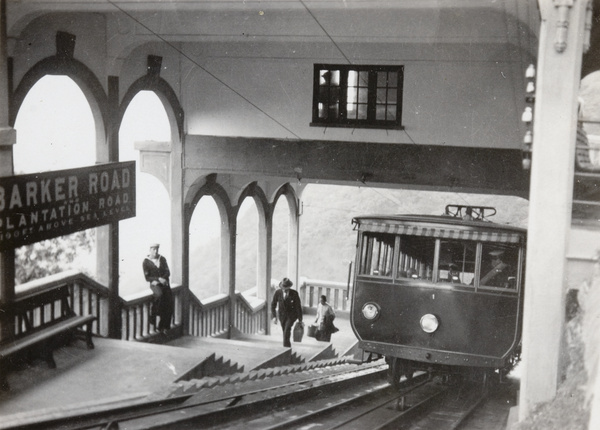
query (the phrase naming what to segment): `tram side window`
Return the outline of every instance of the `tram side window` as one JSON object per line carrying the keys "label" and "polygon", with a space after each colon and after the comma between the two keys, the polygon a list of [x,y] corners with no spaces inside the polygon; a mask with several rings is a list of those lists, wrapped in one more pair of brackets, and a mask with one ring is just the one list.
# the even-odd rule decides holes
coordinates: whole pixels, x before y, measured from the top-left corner
{"label": "tram side window", "polygon": [[363,237],[361,253],[360,268],[359,273],[364,275],[381,276],[390,277],[392,273],[392,260],[394,253],[394,236],[389,234],[365,233]]}
{"label": "tram side window", "polygon": [[400,240],[400,251],[398,254],[398,277],[410,279],[426,279],[431,280],[433,272],[433,264],[435,252],[435,238],[425,237],[419,236],[401,235]]}
{"label": "tram side window", "polygon": [[475,270],[476,252],[477,246],[476,242],[469,241],[447,240],[441,240],[440,244],[439,271],[438,282],[444,282],[456,284],[461,284],[472,285],[475,274]]}
{"label": "tram side window", "polygon": [[518,247],[512,246],[503,246],[496,244],[484,244],[482,248],[482,256],[480,280],[479,284],[483,287],[490,287],[516,289],[517,285],[516,279],[519,259],[519,252]]}

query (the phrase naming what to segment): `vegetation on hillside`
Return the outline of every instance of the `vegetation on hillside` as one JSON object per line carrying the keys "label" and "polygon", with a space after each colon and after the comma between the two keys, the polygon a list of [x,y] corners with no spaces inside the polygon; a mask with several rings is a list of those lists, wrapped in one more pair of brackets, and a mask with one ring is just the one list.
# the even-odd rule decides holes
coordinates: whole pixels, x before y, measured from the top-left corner
{"label": "vegetation on hillside", "polygon": [[[302,197],[303,208],[300,220],[300,276],[315,279],[343,282],[347,281],[350,262],[354,262],[356,236],[351,221],[354,216],[369,214],[442,214],[446,204],[469,204],[497,207],[498,213],[492,221],[526,227],[528,202],[524,199],[508,196],[496,196],[405,190],[378,189],[366,186],[307,185]],[[190,250],[190,254],[198,264],[192,264],[190,268],[190,283],[195,294],[202,298],[210,297],[219,291],[214,279],[218,279],[219,264],[215,264],[214,254],[219,248],[219,239],[214,239],[210,244]],[[239,237],[244,234],[239,230],[238,235],[236,273],[236,287],[241,292],[256,285],[257,261],[257,251],[256,234],[252,241]],[[272,254],[272,278],[277,280],[287,275],[287,238],[288,220],[286,211],[276,211],[272,237],[285,240],[274,240]],[[239,220],[239,225],[257,226],[257,215],[255,210],[244,214],[251,219]],[[278,204],[288,207],[282,199]],[[202,264],[210,260],[212,264]]]}

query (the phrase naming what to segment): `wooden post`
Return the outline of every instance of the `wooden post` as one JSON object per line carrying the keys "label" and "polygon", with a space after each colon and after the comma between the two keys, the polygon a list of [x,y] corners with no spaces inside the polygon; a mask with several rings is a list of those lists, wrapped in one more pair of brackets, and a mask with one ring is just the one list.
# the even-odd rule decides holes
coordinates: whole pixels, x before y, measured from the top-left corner
{"label": "wooden post", "polygon": [[[16,142],[16,132],[9,123],[10,111],[10,100],[9,95],[12,91],[8,84],[8,73],[6,11],[6,0],[0,0],[0,177],[12,176],[14,172],[13,167],[13,146]],[[15,292],[15,254],[14,249],[10,249],[0,252],[0,305],[8,308],[14,300]],[[14,321],[2,312],[0,316],[0,341],[14,333]]]}
{"label": "wooden post", "polygon": [[[109,263],[108,286],[109,290],[108,307],[108,328],[110,338],[121,339],[121,300],[119,294],[119,221],[111,223],[108,227],[108,243]],[[118,134],[119,126],[119,78],[114,76],[109,76],[108,80],[108,84],[109,124],[108,144],[109,148],[109,161],[114,162],[119,162],[119,138]]]}

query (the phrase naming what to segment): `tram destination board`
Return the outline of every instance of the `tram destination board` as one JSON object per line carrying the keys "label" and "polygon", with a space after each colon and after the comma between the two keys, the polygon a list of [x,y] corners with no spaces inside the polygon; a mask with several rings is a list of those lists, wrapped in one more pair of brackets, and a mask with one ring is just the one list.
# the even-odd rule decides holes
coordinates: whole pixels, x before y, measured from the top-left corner
{"label": "tram destination board", "polygon": [[14,176],[0,178],[0,250],[6,250],[48,239],[107,224],[135,216],[136,204],[136,192],[135,161],[100,164],[87,167]]}

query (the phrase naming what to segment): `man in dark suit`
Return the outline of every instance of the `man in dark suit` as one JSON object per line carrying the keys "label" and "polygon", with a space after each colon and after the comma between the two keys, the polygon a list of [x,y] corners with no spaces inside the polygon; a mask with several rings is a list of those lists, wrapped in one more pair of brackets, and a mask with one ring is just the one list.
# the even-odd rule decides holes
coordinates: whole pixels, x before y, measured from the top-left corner
{"label": "man in dark suit", "polygon": [[271,312],[274,324],[277,324],[277,308],[281,326],[283,330],[283,347],[291,347],[290,337],[293,325],[296,320],[302,321],[302,309],[299,295],[296,291],[291,289],[293,282],[287,278],[283,278],[279,285],[279,289],[274,294],[271,305]]}

